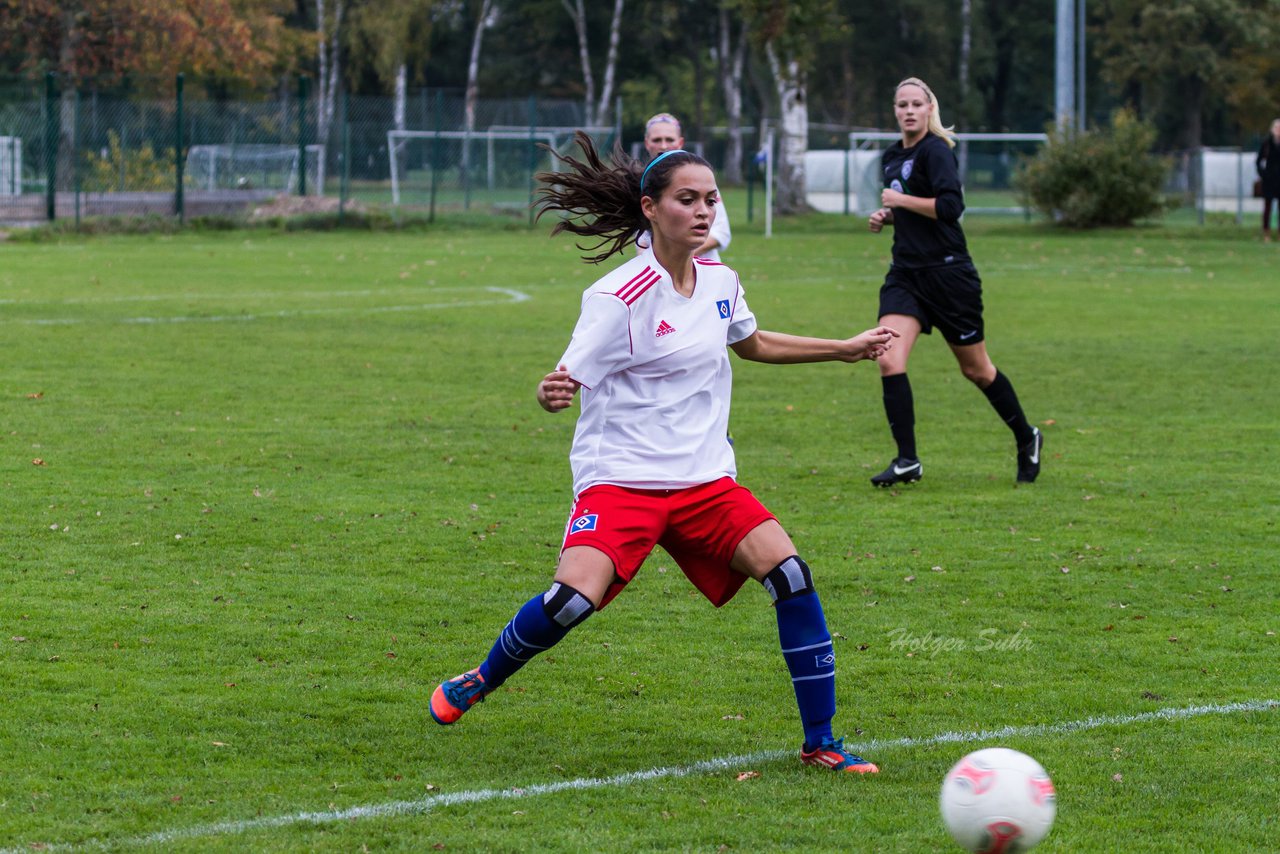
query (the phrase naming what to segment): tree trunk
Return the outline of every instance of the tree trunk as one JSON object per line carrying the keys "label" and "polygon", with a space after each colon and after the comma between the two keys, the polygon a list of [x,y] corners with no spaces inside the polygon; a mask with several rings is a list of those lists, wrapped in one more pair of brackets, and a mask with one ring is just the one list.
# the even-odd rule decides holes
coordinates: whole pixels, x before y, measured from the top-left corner
{"label": "tree trunk", "polygon": [[725,107],[728,129],[728,139],[723,173],[725,183],[735,185],[743,183],[743,137],[741,124],[742,112],[742,75],[747,41],[745,23],[741,27],[736,45],[733,42],[728,4],[722,0],[719,9],[719,48],[718,55],[720,84],[725,100]]}
{"label": "tree trunk", "polygon": [[[317,97],[317,103],[323,104],[324,99],[323,95],[328,73],[328,46],[325,19],[325,0],[316,0],[317,60],[318,64]],[[318,109],[316,114],[317,126],[317,138],[319,138],[319,131],[322,109]]]}
{"label": "tree trunk", "polygon": [[335,0],[331,31],[326,20],[325,0],[316,0],[318,47],[318,68],[315,142],[322,145],[327,144],[336,106],[336,93],[340,74],[339,41],[343,11],[343,0]]}
{"label": "tree trunk", "polygon": [[1185,150],[1196,151],[1202,146],[1202,118],[1204,94],[1204,83],[1201,79],[1191,78],[1183,81],[1179,88],[1182,113],[1181,147]]}
{"label": "tree trunk", "polygon": [[397,130],[404,130],[406,126],[407,88],[407,64],[402,61],[398,66],[395,80],[394,97],[394,125]]}
{"label": "tree trunk", "polygon": [[[493,0],[483,0],[473,36],[469,62],[464,109],[464,130],[469,133],[475,131],[476,109],[478,98],[478,73],[484,29],[489,25],[493,6]],[[461,164],[462,181],[465,187],[470,173],[471,145],[469,140],[463,140]]]}
{"label": "tree trunk", "polygon": [[957,129],[961,131],[969,130],[967,116],[969,109],[968,98],[970,79],[970,70],[972,35],[972,0],[961,0],[961,33],[958,75],[959,102],[959,112],[957,122]]}
{"label": "tree trunk", "polygon": [[[970,60],[972,36],[972,0],[961,0],[961,34],[958,75],[959,101],[958,117],[955,127],[962,132],[968,129],[968,101],[970,70]],[[959,145],[958,158],[961,181],[967,176],[968,153],[968,141],[961,141]]]}
{"label": "tree trunk", "polygon": [[[72,189],[76,178],[76,139],[76,86],[68,86],[66,82],[61,82],[61,91],[58,97],[58,151],[54,152],[54,168],[56,175],[53,189]],[[63,42],[59,45],[58,58],[58,69],[71,70],[76,62],[76,52],[81,41],[81,30],[76,24],[76,13],[69,9],[63,15]],[[64,76],[64,81],[75,77]],[[120,145],[124,146],[123,139]]]}
{"label": "tree trunk", "polygon": [[805,159],[808,142],[808,118],[805,81],[802,66],[796,59],[785,56],[780,58],[773,42],[768,42],[765,47],[774,76],[781,113],[778,162],[775,169],[777,184],[775,202],[777,211],[784,214],[801,213],[810,210],[806,197]]}
{"label": "tree trunk", "polygon": [[591,68],[584,0],[562,0],[563,5],[573,19],[579,43],[579,54],[585,88],[584,105],[584,125],[590,127],[596,124],[595,108],[596,104],[594,75]]}
{"label": "tree trunk", "polygon": [[605,126],[610,119],[620,41],[620,34],[624,5],[624,0],[615,0],[614,12],[611,25],[610,40],[606,61],[604,81],[596,111],[596,120],[599,126]]}

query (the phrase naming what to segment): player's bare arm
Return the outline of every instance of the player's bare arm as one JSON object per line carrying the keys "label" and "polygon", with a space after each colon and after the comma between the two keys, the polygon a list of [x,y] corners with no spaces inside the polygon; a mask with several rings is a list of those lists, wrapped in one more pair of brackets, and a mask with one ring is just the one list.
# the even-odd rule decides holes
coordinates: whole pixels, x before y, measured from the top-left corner
{"label": "player's bare arm", "polygon": [[764,363],[783,364],[829,361],[855,362],[867,359],[877,359],[890,348],[892,339],[900,333],[886,326],[880,326],[845,340],[813,338],[763,330],[759,330],[747,338],[730,346],[740,358]]}
{"label": "player's bare arm", "polygon": [[936,204],[936,198],[926,198],[909,195],[892,189],[887,188],[882,191],[881,206],[891,209],[901,208],[927,217],[931,219],[937,219]]}
{"label": "player's bare arm", "polygon": [[571,379],[565,365],[560,365],[556,370],[547,374],[539,383],[537,390],[537,399],[540,406],[548,412],[555,412],[568,408],[572,403],[573,398],[579,388],[579,384]]}

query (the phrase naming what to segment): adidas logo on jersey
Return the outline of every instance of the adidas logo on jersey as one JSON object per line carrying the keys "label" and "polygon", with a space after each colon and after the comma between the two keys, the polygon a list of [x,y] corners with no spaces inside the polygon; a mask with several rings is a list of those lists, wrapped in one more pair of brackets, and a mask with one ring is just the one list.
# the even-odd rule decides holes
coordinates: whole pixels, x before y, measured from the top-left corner
{"label": "adidas logo on jersey", "polygon": [[659,323],[654,337],[661,337],[676,331],[674,327],[673,327],[664,320]]}

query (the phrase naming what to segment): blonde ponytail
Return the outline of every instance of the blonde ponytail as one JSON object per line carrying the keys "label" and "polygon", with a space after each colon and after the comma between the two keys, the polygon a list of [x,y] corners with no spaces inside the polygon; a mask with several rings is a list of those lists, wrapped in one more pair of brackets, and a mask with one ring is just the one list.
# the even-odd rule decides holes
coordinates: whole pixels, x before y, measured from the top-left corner
{"label": "blonde ponytail", "polygon": [[932,106],[928,122],[928,131],[941,138],[951,147],[955,148],[954,127],[944,127],[940,115],[940,107],[936,97],[928,85],[918,78],[910,77],[901,81],[895,88],[895,93],[905,85],[915,85],[922,89]]}

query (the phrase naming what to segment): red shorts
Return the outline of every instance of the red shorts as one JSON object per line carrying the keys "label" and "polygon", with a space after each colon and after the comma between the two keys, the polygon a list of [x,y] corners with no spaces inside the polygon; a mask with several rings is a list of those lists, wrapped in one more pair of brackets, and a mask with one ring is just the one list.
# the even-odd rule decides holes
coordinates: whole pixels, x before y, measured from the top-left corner
{"label": "red shorts", "polygon": [[562,549],[588,545],[606,554],[613,561],[615,577],[598,607],[603,608],[632,580],[655,545],[661,545],[700,592],[718,608],[732,598],[748,577],[731,569],[730,564],[737,547],[750,531],[775,517],[746,488],[727,478],[685,489],[665,490],[639,489],[602,484],[588,488],[577,499],[571,512]]}

